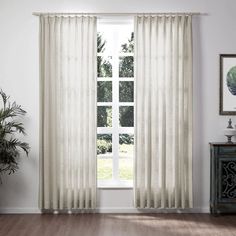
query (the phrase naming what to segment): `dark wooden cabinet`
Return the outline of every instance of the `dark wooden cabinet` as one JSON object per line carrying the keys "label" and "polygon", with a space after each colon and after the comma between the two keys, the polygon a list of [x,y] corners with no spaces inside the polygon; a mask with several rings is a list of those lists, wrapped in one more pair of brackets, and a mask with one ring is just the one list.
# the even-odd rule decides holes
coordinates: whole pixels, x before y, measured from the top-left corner
{"label": "dark wooden cabinet", "polygon": [[236,143],[229,144],[227,143],[210,143],[211,160],[211,164],[210,197],[210,210],[212,214],[225,213],[236,213]]}

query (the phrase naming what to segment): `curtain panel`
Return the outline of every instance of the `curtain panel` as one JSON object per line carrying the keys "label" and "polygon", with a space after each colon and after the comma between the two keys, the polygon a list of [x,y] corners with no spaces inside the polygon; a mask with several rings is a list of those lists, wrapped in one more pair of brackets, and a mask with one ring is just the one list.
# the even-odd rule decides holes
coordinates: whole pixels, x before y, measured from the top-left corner
{"label": "curtain panel", "polygon": [[40,209],[47,209],[60,210],[67,209],[88,209],[95,208],[96,202],[96,50],[97,52],[96,43],[97,38],[96,25],[96,17],[82,16],[51,16],[49,15],[40,17],[40,85],[41,89],[40,94],[41,109],[40,116],[41,144],[40,193]]}
{"label": "curtain panel", "polygon": [[135,205],[138,208],[192,208],[192,29],[191,16],[187,15],[167,16],[156,16],[137,16],[135,19],[135,127],[135,175],[134,183]]}

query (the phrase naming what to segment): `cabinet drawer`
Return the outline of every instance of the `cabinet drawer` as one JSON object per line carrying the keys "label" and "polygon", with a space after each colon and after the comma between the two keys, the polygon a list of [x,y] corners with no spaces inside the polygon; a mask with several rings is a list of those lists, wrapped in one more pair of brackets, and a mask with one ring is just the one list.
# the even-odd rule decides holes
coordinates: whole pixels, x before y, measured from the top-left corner
{"label": "cabinet drawer", "polygon": [[235,154],[236,156],[236,146],[223,146],[219,147],[218,153],[223,155],[228,154]]}

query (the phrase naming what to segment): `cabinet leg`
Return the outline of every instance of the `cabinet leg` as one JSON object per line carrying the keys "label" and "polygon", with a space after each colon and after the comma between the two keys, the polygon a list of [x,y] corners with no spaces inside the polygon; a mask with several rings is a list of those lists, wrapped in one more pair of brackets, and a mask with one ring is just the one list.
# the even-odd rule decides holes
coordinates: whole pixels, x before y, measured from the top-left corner
{"label": "cabinet leg", "polygon": [[210,214],[215,217],[217,217],[221,215],[220,210],[219,212],[216,208],[215,210],[215,207],[210,207]]}

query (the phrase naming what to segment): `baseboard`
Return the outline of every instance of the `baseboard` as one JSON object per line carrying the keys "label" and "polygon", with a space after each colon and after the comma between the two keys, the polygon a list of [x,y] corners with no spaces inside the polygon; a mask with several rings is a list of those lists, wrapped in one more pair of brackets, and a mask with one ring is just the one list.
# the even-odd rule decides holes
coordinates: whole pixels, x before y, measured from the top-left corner
{"label": "baseboard", "polygon": [[37,208],[0,208],[0,214],[41,214],[41,210]]}
{"label": "baseboard", "polygon": [[[209,213],[209,208],[202,208],[182,209],[145,209],[141,210],[134,208],[127,208],[109,207],[101,207],[103,208],[99,208],[94,211],[96,213],[111,213],[128,214],[157,213]],[[37,208],[0,208],[0,214],[41,214],[41,210]]]}
{"label": "baseboard", "polygon": [[100,209],[96,209],[96,213],[116,213],[131,214],[148,213],[209,213],[209,208],[200,208],[182,209],[144,209],[128,208],[98,208]]}

